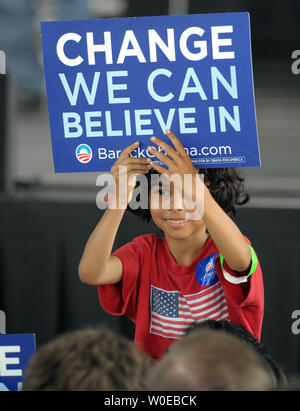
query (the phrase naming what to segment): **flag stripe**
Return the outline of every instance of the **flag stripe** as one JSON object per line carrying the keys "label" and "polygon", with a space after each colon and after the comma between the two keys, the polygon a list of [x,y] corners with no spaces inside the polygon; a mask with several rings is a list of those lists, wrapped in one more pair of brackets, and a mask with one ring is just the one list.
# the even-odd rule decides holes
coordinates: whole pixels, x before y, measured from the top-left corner
{"label": "flag stripe", "polygon": [[[165,325],[167,327],[171,326],[169,325],[173,325],[175,326],[171,328],[173,328],[179,331],[179,330],[184,329],[184,330],[190,325],[195,322],[201,322],[201,321],[193,319],[194,320],[187,320],[183,322],[172,322],[168,320],[164,319],[161,318],[157,316],[153,316],[153,324],[161,325]],[[219,319],[226,317],[229,315],[227,311],[223,314],[221,313],[225,310],[224,306],[220,311],[213,313],[209,314],[211,315],[205,318],[214,318],[219,317]]]}
{"label": "flag stripe", "polygon": [[182,337],[183,335],[174,334],[170,333],[165,333],[164,331],[160,330],[154,330],[156,329],[150,331],[152,332],[150,333],[154,334],[165,337],[165,338],[169,338],[178,339]]}
{"label": "flag stripe", "polygon": [[[151,333],[157,334],[169,338],[179,338],[185,335],[186,331],[186,330],[194,321],[189,322],[188,325],[183,328],[177,328],[169,326],[165,326],[164,324],[158,323],[156,324],[153,320],[151,331]],[[229,317],[229,315],[227,311],[226,313],[220,316],[218,312],[218,316],[214,315],[209,316],[204,319],[206,319],[223,320]],[[200,323],[202,321],[197,321],[198,322]]]}
{"label": "flag stripe", "polygon": [[[193,304],[190,304],[188,301],[187,304],[183,304],[185,305],[180,304],[178,305],[182,308],[189,308],[191,311],[196,310],[200,308],[203,308],[218,300],[223,297],[224,297],[224,294],[223,289],[219,289],[217,292],[211,293],[210,297],[207,299],[198,301],[198,303],[193,302]],[[199,304],[203,302],[204,301],[206,301],[202,304]],[[211,298],[214,297],[216,298]]]}
{"label": "flag stripe", "polygon": [[202,296],[213,291],[216,288],[220,288],[221,284],[219,281],[217,283],[213,285],[208,287],[205,289],[200,291],[200,292],[193,294],[185,294],[185,298],[188,299],[195,299],[199,297],[197,296]]}
{"label": "flag stripe", "polygon": [[188,308],[188,309],[194,306],[199,306],[199,303],[203,302],[204,303],[208,300],[209,300],[213,297],[221,293],[223,293],[223,289],[224,288],[220,287],[219,288],[208,294],[207,297],[194,300],[189,300],[184,296],[179,297],[179,302],[181,307],[184,308]]}
{"label": "flag stripe", "polygon": [[211,292],[202,297],[194,299],[189,299],[185,297],[179,297],[179,300],[183,300],[189,304],[189,306],[192,306],[193,304],[197,305],[202,302],[209,299],[215,295],[221,292],[223,292],[223,289],[220,285],[219,287],[215,289]]}
{"label": "flag stripe", "polygon": [[[204,304],[200,305],[196,307],[192,307],[190,308],[192,313],[196,314],[200,312],[210,310],[211,306],[215,306],[215,307],[219,306],[219,305],[222,301],[226,303],[224,292],[217,297],[215,299],[211,300]],[[221,298],[221,302],[220,301]]]}
{"label": "flag stripe", "polygon": [[188,325],[189,325],[194,321],[191,319],[185,319],[182,321],[172,321],[168,319],[159,317],[158,315],[153,315],[152,320],[154,321],[152,322],[163,324],[168,326],[173,324],[175,328],[184,328]]}

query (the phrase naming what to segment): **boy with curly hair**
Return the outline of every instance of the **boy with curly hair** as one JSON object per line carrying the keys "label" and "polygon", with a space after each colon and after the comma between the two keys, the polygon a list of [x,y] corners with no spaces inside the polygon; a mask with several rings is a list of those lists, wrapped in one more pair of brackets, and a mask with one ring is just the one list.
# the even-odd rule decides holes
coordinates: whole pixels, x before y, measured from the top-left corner
{"label": "boy with curly hair", "polygon": [[[154,359],[161,358],[169,346],[184,335],[186,330],[191,323],[209,319],[220,320],[229,320],[243,327],[259,339],[262,325],[264,300],[262,274],[256,254],[249,241],[240,231],[229,215],[235,212],[235,206],[246,202],[248,198],[244,191],[243,180],[234,168],[197,170],[179,140],[169,129],[167,135],[174,147],[155,137],[150,138],[159,148],[148,147],[148,151],[167,167],[162,167],[150,159],[138,158],[129,155],[138,147],[139,142],[125,148],[111,170],[116,182],[115,199],[120,206],[117,210],[108,207],[87,242],[79,267],[79,276],[83,282],[98,286],[99,299],[104,309],[114,315],[127,315],[135,324],[135,343]],[[132,178],[142,174],[148,177],[148,183],[154,172],[166,177],[149,185],[149,209],[130,210],[149,221],[150,217],[165,236],[161,239],[155,234],[141,235],[112,253],[113,244],[126,207],[130,201],[133,191]],[[184,183],[184,196],[186,201],[178,206],[175,199],[181,189],[175,184],[166,184],[175,175],[180,176],[182,182],[186,176],[190,176],[188,188]],[[118,183],[125,171],[128,184],[127,197],[121,198],[121,189]],[[168,207],[162,206],[165,195],[171,200]],[[158,198],[158,206],[153,206],[153,198]],[[204,183],[198,174],[204,171]]]}

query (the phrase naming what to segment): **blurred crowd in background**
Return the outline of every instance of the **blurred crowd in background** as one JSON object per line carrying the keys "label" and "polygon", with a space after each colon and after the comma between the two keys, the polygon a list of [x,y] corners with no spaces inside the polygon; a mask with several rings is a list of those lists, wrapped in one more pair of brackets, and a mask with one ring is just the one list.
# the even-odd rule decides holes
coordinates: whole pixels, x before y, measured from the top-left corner
{"label": "blurred crowd in background", "polygon": [[[261,343],[241,327],[227,321],[208,320],[191,326],[183,337],[170,346],[163,358],[152,364],[144,353],[128,339],[103,327],[90,327],[62,334],[40,348],[32,358],[26,368],[23,383],[23,391],[106,391],[107,397],[110,391],[162,391],[165,397],[173,391],[185,392],[210,391],[300,391],[300,381],[297,375],[287,373],[269,354],[268,347]],[[194,395],[195,402],[189,405],[198,405],[199,398]]]}

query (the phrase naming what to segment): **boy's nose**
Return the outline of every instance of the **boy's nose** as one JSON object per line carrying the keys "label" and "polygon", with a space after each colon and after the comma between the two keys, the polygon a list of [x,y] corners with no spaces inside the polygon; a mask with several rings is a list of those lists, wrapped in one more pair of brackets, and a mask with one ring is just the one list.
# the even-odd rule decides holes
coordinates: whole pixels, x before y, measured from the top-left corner
{"label": "boy's nose", "polygon": [[185,211],[184,202],[183,198],[181,194],[177,194],[173,193],[175,194],[171,194],[170,199],[170,205],[169,210],[184,211]]}

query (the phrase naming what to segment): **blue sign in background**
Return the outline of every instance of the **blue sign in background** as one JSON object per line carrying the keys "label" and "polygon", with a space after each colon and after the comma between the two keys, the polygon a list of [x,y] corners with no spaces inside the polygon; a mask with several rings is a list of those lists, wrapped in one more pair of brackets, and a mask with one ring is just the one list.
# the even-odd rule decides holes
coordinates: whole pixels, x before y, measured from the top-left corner
{"label": "blue sign in background", "polygon": [[0,358],[0,391],[10,390],[11,391],[17,391],[21,389],[21,387],[24,375],[25,369],[31,357],[35,352],[36,348],[35,338],[35,334],[5,334],[0,336],[0,351],[1,349]]}
{"label": "blue sign in background", "polygon": [[[122,149],[138,140],[142,143],[132,155],[151,157],[147,150],[152,134],[169,142],[163,131],[170,129],[178,136],[189,154],[195,166],[199,168],[218,167],[259,166],[260,162],[254,100],[249,13],[225,13],[196,15],[106,19],[79,21],[49,22],[41,23],[45,75],[55,172],[109,171]],[[79,146],[88,145],[87,149]]]}

